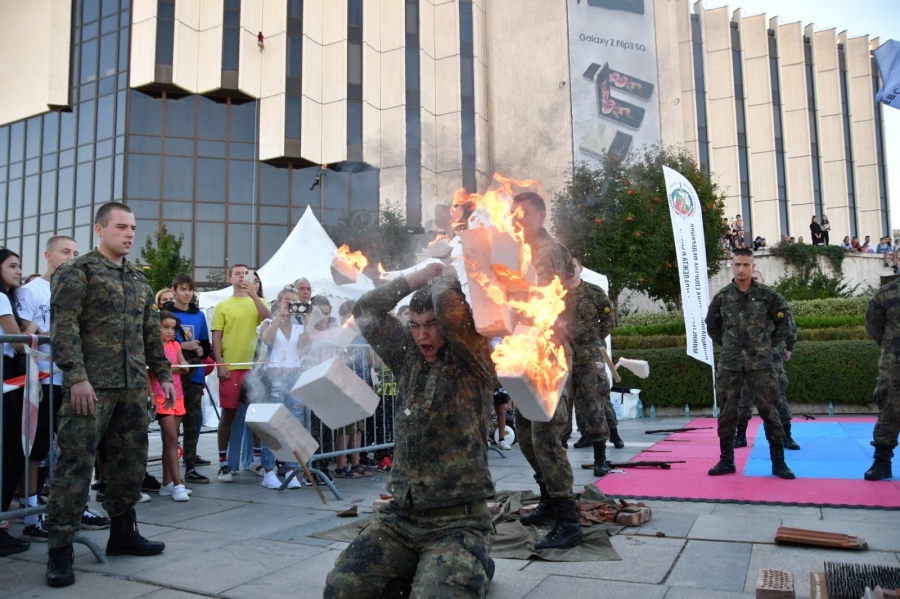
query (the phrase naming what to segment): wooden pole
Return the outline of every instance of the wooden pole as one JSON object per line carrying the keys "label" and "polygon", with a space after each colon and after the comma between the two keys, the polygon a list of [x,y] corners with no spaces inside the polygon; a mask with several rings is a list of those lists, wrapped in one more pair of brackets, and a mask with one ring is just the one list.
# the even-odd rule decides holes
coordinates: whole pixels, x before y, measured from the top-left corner
{"label": "wooden pole", "polygon": [[300,454],[297,450],[293,450],[293,454],[302,468],[307,478],[310,482],[324,505],[327,505],[327,500],[319,487],[316,479],[310,472],[305,462]]}

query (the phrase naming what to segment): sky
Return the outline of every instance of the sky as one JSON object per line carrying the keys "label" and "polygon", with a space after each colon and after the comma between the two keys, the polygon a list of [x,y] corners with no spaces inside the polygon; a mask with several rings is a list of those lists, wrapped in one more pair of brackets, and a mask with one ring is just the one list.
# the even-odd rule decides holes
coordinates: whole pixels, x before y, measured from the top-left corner
{"label": "sky", "polygon": [[[717,0],[704,0],[703,5],[706,9],[728,6],[731,10],[741,8],[745,17],[764,13],[769,17],[778,16],[780,24],[800,21],[805,25],[813,23],[816,30],[836,28],[839,33],[846,29],[850,38],[867,34],[870,38],[879,37],[883,43],[888,39],[900,40],[900,0],[739,0],[728,2]],[[885,151],[887,166],[889,197],[891,201],[890,212],[891,229],[900,229],[900,110],[882,105],[885,124]]]}

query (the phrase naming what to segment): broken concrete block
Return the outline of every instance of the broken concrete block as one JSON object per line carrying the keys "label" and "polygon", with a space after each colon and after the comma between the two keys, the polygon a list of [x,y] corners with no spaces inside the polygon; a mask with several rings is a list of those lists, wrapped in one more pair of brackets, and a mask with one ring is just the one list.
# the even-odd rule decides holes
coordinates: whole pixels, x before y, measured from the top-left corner
{"label": "broken concrete block", "polygon": [[[549,422],[556,410],[559,399],[566,382],[566,376],[562,377],[555,389],[542,389],[532,377],[534,372],[541,376],[549,374],[549,368],[541,368],[533,369],[538,353],[540,330],[535,327],[518,325],[513,334],[505,338],[502,344],[495,349],[495,353],[503,354],[503,359],[494,359],[497,369],[498,379],[507,392],[519,411],[530,420],[540,422]],[[508,358],[515,355],[515,360]],[[545,379],[543,383],[550,384]]]}
{"label": "broken concrete block", "polygon": [[758,571],[758,575],[756,587],[756,595],[757,599],[795,599],[794,581],[792,572],[786,570],[762,568]]}
{"label": "broken concrete block", "polygon": [[486,227],[458,232],[462,247],[464,264],[468,282],[468,294],[477,332],[489,338],[504,337],[513,331],[515,320],[513,312],[507,302],[506,294],[490,267],[490,232]]}
{"label": "broken concrete block", "polygon": [[332,277],[336,284],[340,285],[343,284],[355,283],[359,271],[354,267],[336,256],[332,259],[331,269]]}
{"label": "broken concrete block", "polygon": [[491,245],[490,266],[497,278],[508,292],[528,292],[532,286],[536,286],[538,282],[536,273],[529,259],[523,271],[524,251],[522,243],[518,241],[509,233],[499,233],[493,230],[490,239]]}
{"label": "broken concrete block", "polygon": [[293,452],[297,451],[304,462],[308,462],[319,446],[313,437],[290,411],[281,404],[271,403],[253,403],[248,408],[246,416],[246,423],[260,438],[273,453],[278,460],[288,462],[297,462],[296,457]]}
{"label": "broken concrete block", "polygon": [[379,402],[379,396],[350,368],[338,357],[334,357],[304,372],[299,378],[292,390],[291,395],[305,404],[330,428],[336,429],[372,416]]}
{"label": "broken concrete block", "polygon": [[622,526],[639,526],[644,523],[650,521],[652,517],[652,510],[648,507],[641,507],[632,512],[630,509],[627,511],[620,511],[616,517],[616,523]]}

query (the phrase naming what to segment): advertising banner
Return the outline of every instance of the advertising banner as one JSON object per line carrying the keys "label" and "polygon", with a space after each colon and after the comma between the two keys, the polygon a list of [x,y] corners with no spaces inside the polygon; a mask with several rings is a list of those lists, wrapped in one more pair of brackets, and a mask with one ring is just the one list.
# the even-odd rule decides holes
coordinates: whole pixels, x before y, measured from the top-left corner
{"label": "advertising banner", "polygon": [[664,174],[677,258],[687,339],[687,355],[712,366],[714,365],[713,344],[707,333],[705,319],[709,304],[709,296],[704,233],[700,202],[696,192],[688,180],[676,171],[664,166]]}
{"label": "advertising banner", "polygon": [[568,0],[570,74],[573,127],[574,161],[596,162],[608,152],[623,156],[630,151],[659,142],[660,132],[653,0]]}

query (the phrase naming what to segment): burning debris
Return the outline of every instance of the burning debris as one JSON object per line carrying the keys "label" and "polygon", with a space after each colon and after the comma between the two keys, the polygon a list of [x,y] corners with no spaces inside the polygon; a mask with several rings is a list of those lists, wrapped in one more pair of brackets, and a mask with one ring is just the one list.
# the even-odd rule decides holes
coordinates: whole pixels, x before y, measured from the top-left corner
{"label": "burning debris", "polygon": [[355,283],[358,275],[363,272],[368,264],[368,260],[359,250],[351,252],[349,246],[345,244],[335,250],[335,255],[331,264],[332,274],[336,283],[341,284],[342,282],[351,283]]}

